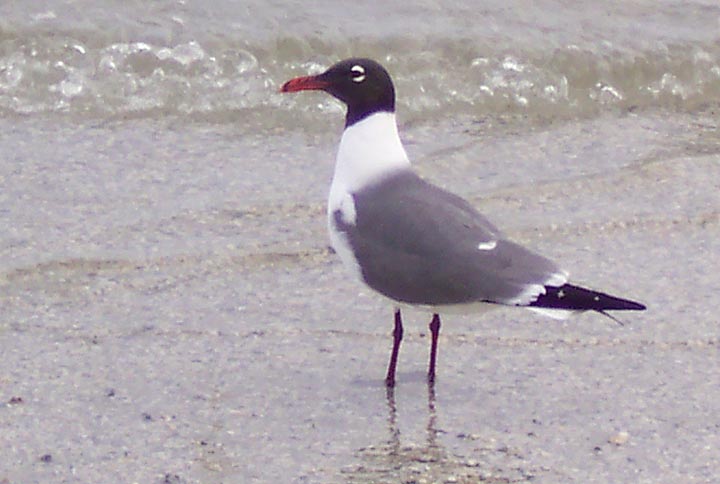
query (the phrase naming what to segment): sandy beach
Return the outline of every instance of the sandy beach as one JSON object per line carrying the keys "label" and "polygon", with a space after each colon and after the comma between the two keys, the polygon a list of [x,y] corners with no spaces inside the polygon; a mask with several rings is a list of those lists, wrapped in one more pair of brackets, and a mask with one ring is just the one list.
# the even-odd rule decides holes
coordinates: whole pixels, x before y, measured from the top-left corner
{"label": "sandy beach", "polygon": [[[659,99],[636,108],[593,101],[573,113],[572,99],[551,108],[532,99],[503,109],[497,100],[480,107],[490,112],[481,116],[461,102],[412,96],[429,77],[391,60],[399,78],[401,135],[418,173],[466,198],[514,239],[561,262],[574,282],[644,302],[647,312],[620,314],[624,327],[596,313],[558,322],[523,310],[503,309],[480,315],[446,315],[441,335],[437,384],[431,393],[425,381],[429,345],[426,314],[408,311],[395,391],[388,393],[382,383],[391,345],[392,307],[350,278],[328,246],[324,208],[343,118],[339,107],[318,97],[287,99],[276,92],[280,82],[313,66],[271,64],[260,53],[248,91],[267,98],[263,105],[205,110],[206,105],[152,107],[138,111],[108,97],[108,115],[88,100],[70,97],[64,107],[27,96],[25,114],[14,110],[11,98],[25,99],[4,68],[0,141],[0,483],[454,483],[640,483],[713,483],[720,468],[720,331],[720,139],[714,86],[674,107]],[[195,82],[201,75],[178,61],[178,75]],[[690,46],[702,36],[678,28]],[[221,90],[199,100],[222,104]],[[519,57],[535,35],[518,40]],[[504,59],[502,52],[478,53],[472,56]],[[448,78],[428,87],[439,91],[453,82]],[[360,44],[375,53],[379,43]],[[517,83],[515,95],[530,95]],[[320,65],[336,55],[323,52]],[[152,96],[138,87],[137,97]]]}

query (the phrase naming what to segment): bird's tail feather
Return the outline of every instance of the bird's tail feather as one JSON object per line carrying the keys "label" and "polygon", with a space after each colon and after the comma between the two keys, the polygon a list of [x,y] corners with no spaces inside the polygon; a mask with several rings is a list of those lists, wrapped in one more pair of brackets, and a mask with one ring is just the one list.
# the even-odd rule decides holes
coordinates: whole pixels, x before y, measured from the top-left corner
{"label": "bird's tail feather", "polygon": [[604,293],[587,289],[569,284],[565,284],[559,287],[546,286],[546,293],[539,296],[534,302],[529,305],[531,307],[577,311],[593,310],[603,313],[609,310],[645,310],[646,306],[637,302],[612,296]]}

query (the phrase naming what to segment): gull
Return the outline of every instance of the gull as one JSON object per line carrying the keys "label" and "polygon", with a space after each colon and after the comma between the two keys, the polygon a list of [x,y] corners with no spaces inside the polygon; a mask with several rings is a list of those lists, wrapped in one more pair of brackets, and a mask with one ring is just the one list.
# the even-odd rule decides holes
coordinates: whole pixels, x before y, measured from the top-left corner
{"label": "gull", "polygon": [[645,310],[644,304],[570,284],[567,272],[554,262],[506,238],[499,229],[462,198],[424,180],[414,173],[398,133],[395,112],[395,91],[392,80],[386,69],[372,59],[352,58],[338,62],[321,74],[294,78],[284,84],[280,90],[286,93],[311,90],[325,91],[347,105],[345,128],[340,141],[327,207],[328,230],[332,246],[350,272],[374,291],[391,300],[394,307],[393,345],[385,380],[386,387],[394,387],[398,354],[403,335],[401,307],[412,306],[430,313],[431,348],[427,379],[429,384],[435,383],[438,340],[441,324],[440,313],[481,311],[489,307],[506,306],[523,307],[561,320],[577,312],[595,311],[620,322],[606,312],[612,310]]}

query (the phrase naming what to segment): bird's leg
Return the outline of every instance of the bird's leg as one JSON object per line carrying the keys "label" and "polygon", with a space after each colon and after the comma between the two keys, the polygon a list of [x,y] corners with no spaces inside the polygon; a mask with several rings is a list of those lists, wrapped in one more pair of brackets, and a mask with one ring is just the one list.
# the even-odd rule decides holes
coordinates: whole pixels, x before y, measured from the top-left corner
{"label": "bird's leg", "polygon": [[394,387],[395,383],[395,373],[397,364],[397,360],[401,341],[403,336],[403,329],[400,309],[396,309],[394,317],[393,345],[385,383],[387,387]]}
{"label": "bird's leg", "polygon": [[434,314],[429,326],[431,333],[431,348],[428,375],[428,383],[432,385],[435,381],[435,374],[437,351],[438,338],[441,325],[439,314]]}

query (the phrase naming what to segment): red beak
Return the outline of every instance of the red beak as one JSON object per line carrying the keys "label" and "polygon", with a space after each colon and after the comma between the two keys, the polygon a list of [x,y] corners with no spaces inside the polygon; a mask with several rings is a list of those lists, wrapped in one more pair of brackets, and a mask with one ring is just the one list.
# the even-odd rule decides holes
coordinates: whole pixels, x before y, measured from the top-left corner
{"label": "red beak", "polygon": [[289,80],[281,87],[280,92],[286,93],[289,92],[295,92],[307,90],[323,90],[331,84],[324,80],[318,78],[318,76],[302,76]]}

